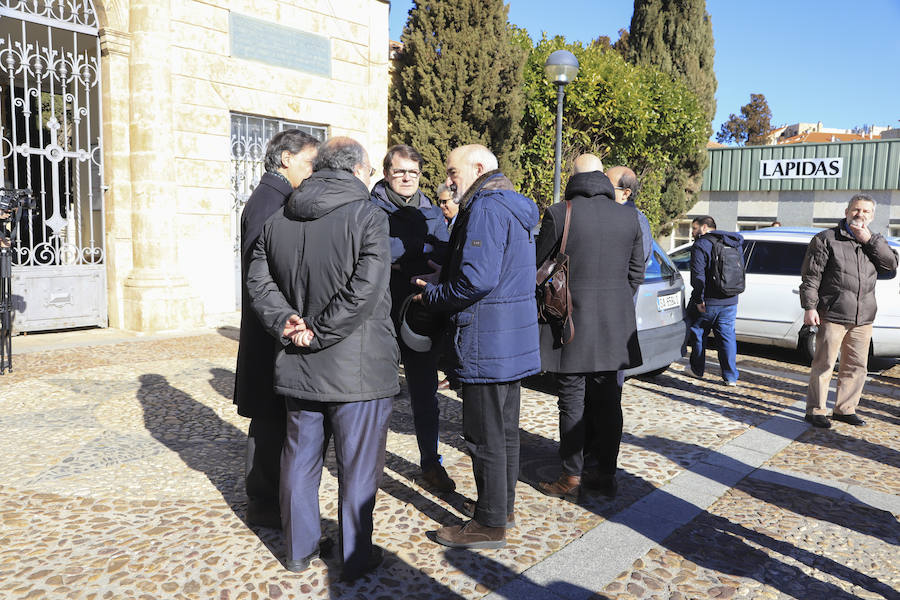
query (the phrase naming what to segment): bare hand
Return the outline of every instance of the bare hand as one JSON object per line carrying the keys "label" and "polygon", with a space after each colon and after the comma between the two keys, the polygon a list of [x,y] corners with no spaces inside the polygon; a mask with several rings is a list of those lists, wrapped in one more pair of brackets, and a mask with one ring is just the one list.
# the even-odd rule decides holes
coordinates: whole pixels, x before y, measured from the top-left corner
{"label": "bare hand", "polygon": [[438,264],[428,259],[428,265],[433,271],[432,273],[419,275],[415,276],[410,280],[412,284],[423,288],[429,284],[437,285],[439,283],[442,267]]}
{"label": "bare hand", "polygon": [[810,309],[804,311],[804,324],[808,326],[819,326],[821,323],[819,315],[816,309]]}
{"label": "bare hand", "polygon": [[293,314],[288,319],[283,330],[282,337],[291,338],[294,334],[307,330],[304,320],[299,315]]}
{"label": "bare hand", "polygon": [[312,340],[315,336],[311,330],[307,329],[306,330],[297,332],[290,336],[290,338],[293,344],[298,347],[309,347]]}
{"label": "bare hand", "polygon": [[706,309],[705,302],[701,302],[696,305],[698,312],[702,313],[706,313]]}
{"label": "bare hand", "polygon": [[852,233],[857,240],[858,241],[863,244],[867,243],[871,238],[872,234],[866,225],[859,226],[851,224],[850,223],[849,228]]}

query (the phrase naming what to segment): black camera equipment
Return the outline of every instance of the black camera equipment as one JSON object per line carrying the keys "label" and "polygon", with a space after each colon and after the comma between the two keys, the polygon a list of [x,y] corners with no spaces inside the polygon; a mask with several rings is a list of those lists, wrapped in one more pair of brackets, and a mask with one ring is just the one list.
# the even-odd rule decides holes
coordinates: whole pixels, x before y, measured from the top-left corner
{"label": "black camera equipment", "polygon": [[26,210],[34,211],[37,207],[30,189],[18,189],[0,188],[0,375],[5,374],[6,370],[12,371],[12,354],[11,349],[12,329],[12,293],[11,286],[12,250],[17,240],[19,225],[23,215]]}

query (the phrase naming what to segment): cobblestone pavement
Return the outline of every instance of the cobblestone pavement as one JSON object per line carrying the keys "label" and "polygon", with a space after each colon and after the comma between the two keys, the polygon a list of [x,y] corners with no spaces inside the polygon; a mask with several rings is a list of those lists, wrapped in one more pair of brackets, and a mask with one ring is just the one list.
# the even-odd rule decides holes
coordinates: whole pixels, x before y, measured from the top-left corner
{"label": "cobblestone pavement", "polygon": [[[0,598],[297,598],[434,599],[526,596],[507,591],[529,582],[534,569],[605,522],[613,522],[654,491],[657,498],[677,475],[689,473],[743,434],[787,413],[794,422],[801,417],[806,369],[765,356],[740,355],[741,386],[730,388],[685,377],[679,363],[655,379],[628,381],[624,392],[625,433],[620,460],[620,492],[614,501],[586,497],[573,501],[546,498],[535,490],[536,482],[558,475],[556,401],[547,379],[535,378],[522,390],[522,472],[518,489],[517,522],[504,549],[484,551],[449,550],[430,541],[429,534],[442,525],[461,521],[460,504],[475,493],[470,460],[462,453],[460,399],[452,392],[441,394],[441,454],[459,492],[442,498],[419,486],[416,446],[408,400],[402,394],[395,402],[387,446],[386,472],[375,510],[376,542],[387,550],[382,569],[354,584],[339,583],[340,567],[333,559],[314,561],[309,571],[295,575],[283,569],[281,532],[246,526],[243,484],[246,420],[237,415],[231,402],[236,345],[234,328],[222,327],[216,333],[164,339],[144,339],[80,346],[15,355],[15,370],[0,378]],[[576,564],[531,598],[900,598],[898,503],[900,484],[900,368],[896,367],[869,382],[859,412],[870,424],[862,429],[836,422],[831,431],[807,430],[761,464],[759,472],[780,477],[747,476],[728,486],[702,510],[657,540],[648,530],[652,548],[633,552],[631,567],[595,584]],[[325,533],[335,538],[337,524],[336,467],[330,454],[320,494]],[[598,552],[615,540],[599,540]]]}

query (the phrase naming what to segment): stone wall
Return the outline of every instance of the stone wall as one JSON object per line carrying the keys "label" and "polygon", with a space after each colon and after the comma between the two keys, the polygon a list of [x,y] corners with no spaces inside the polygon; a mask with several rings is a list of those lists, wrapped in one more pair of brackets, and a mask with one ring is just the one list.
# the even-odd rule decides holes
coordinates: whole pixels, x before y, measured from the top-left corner
{"label": "stone wall", "polygon": [[[144,67],[132,55],[133,41],[143,28],[140,1],[118,0],[99,5],[103,59],[105,164],[110,325],[138,330],[179,329],[208,322],[235,310],[234,199],[231,192],[230,113],[235,112],[327,126],[329,135],[348,135],[362,142],[377,165],[387,148],[388,3],[378,0],[305,1],[243,0],[224,1],[174,0],[158,4],[151,18],[168,22],[168,41],[155,47],[159,70],[167,71],[171,92],[135,89]],[[331,78],[230,56],[229,11],[274,24],[324,36],[331,44]],[[172,257],[172,265],[152,264],[154,269],[166,269],[176,285],[186,284],[174,302],[199,306],[199,313],[177,309],[171,299],[147,300],[166,290],[134,292],[142,299],[130,299],[129,291],[163,285],[159,278],[140,267],[138,254],[156,251]],[[131,119],[150,98],[154,102],[155,126],[169,129],[150,140]],[[171,149],[157,147],[156,153],[168,156],[164,168],[157,161],[150,174],[137,156],[151,157],[160,140],[170,140]],[[161,193],[151,200],[135,197],[135,191],[157,180]],[[135,311],[168,313],[136,318]],[[154,242],[139,239],[150,234]]]}

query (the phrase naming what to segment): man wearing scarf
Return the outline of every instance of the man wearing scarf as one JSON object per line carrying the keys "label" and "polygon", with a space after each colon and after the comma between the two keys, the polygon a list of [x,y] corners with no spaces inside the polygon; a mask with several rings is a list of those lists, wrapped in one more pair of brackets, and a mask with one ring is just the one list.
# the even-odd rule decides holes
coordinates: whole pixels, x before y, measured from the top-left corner
{"label": "man wearing scarf", "polygon": [[[401,308],[409,295],[419,291],[410,282],[411,276],[432,271],[435,264],[443,264],[449,235],[442,212],[426,196],[419,187],[422,167],[422,157],[413,147],[401,144],[390,147],[383,161],[383,179],[374,185],[371,194],[371,201],[388,214],[390,232],[392,317],[396,328],[400,332]],[[438,452],[439,412],[436,393],[439,350],[436,345],[426,352],[415,351],[398,338],[408,390],[420,456],[422,479],[426,486],[439,493],[447,493],[455,490],[455,484],[441,464],[441,457]]]}

